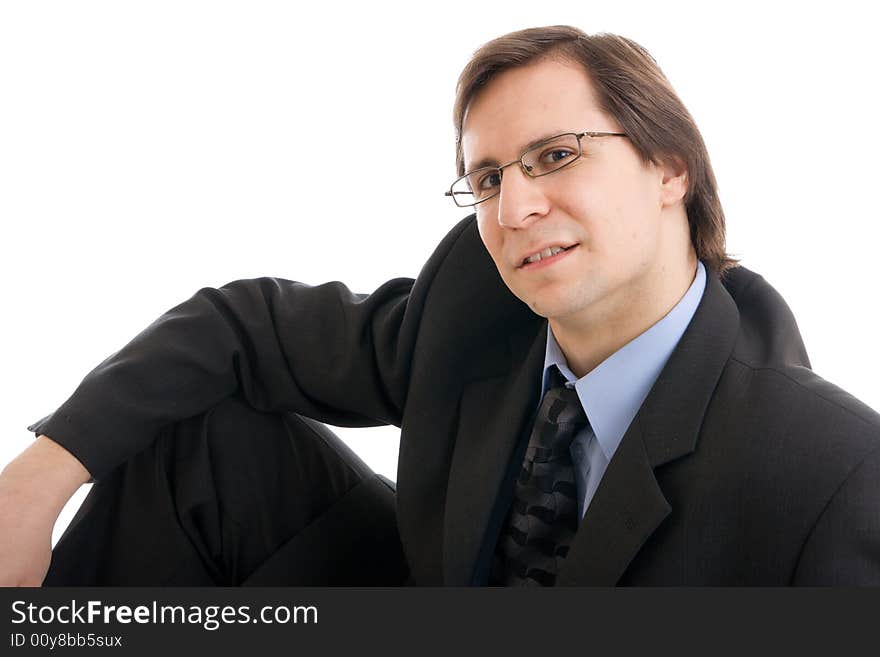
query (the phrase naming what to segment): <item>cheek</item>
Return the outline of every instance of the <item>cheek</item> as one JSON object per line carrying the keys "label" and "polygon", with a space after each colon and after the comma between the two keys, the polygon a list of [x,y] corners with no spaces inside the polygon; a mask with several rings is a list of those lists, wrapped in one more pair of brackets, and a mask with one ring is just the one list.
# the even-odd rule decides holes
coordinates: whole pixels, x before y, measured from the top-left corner
{"label": "cheek", "polygon": [[612,182],[594,195],[591,204],[583,209],[581,216],[591,217],[590,228],[596,243],[595,248],[619,258],[625,257],[629,253],[636,255],[643,246],[656,241],[656,226],[653,220],[651,200],[644,191],[636,185],[630,186],[616,184]]}
{"label": "cheek", "polygon": [[564,214],[573,219],[579,225],[576,234],[586,251],[598,256],[619,253],[623,236],[621,219],[627,215],[626,207],[620,202],[620,198],[610,193],[607,188],[603,189],[593,186],[589,190],[568,198],[564,205],[560,204]]}
{"label": "cheek", "polygon": [[477,220],[478,231],[484,245],[494,261],[497,263],[500,256],[502,245],[502,236],[500,227],[493,217],[481,216],[478,213]]}

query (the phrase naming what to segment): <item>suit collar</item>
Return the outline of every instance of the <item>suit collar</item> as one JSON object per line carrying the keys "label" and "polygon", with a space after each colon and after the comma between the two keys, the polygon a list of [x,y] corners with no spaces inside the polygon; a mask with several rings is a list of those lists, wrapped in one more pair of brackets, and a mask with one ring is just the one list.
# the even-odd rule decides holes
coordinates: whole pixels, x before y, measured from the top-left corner
{"label": "suit collar", "polygon": [[706,283],[706,290],[689,326],[651,390],[637,415],[649,461],[655,468],[694,450],[705,413],[722,372],[734,348],[739,330],[739,312],[735,303],[715,274],[710,274]]}
{"label": "suit collar", "polygon": [[[582,522],[558,580],[559,585],[615,585],[640,548],[672,510],[655,478],[654,469],[694,451],[705,412],[718,380],[734,346],[739,327],[739,312],[714,273],[708,272],[706,289],[692,320],[624,436]],[[511,473],[518,469],[523,441],[531,426],[540,391],[540,376],[546,342],[546,322],[527,312],[511,324],[516,327],[510,338],[509,372],[498,376],[497,354],[489,359],[494,376],[476,379],[466,386],[461,399],[459,423],[447,492],[443,550],[445,583],[455,585],[468,585],[490,557],[510,501]]]}

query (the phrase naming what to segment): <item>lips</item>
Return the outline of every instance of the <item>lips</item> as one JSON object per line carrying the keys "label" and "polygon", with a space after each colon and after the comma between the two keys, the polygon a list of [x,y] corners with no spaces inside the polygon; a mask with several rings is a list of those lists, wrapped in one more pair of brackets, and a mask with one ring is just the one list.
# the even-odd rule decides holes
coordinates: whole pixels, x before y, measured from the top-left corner
{"label": "lips", "polygon": [[541,260],[548,259],[575,247],[577,244],[571,244],[557,243],[538,248],[532,251],[522,258],[517,266],[519,268],[532,264],[540,262]]}

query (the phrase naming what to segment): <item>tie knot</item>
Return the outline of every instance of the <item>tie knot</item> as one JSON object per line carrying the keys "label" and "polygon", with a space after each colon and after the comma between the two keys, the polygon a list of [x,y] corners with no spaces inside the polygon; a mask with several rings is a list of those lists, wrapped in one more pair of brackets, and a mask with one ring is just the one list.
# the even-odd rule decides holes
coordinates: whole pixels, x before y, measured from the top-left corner
{"label": "tie knot", "polygon": [[589,423],[575,389],[566,388],[564,379],[556,367],[551,374],[551,387],[544,396],[536,420],[535,427],[526,456],[538,462],[544,462],[561,458],[569,458],[568,451],[574,436]]}
{"label": "tie knot", "polygon": [[576,390],[563,385],[547,391],[543,404],[547,410],[546,420],[555,425],[574,424],[585,424],[587,419]]}
{"label": "tie knot", "polygon": [[542,406],[542,411],[546,404],[547,411],[545,420],[554,424],[584,424],[588,422],[576,390],[566,386],[567,381],[557,366],[553,365],[550,370],[548,382],[548,388]]}

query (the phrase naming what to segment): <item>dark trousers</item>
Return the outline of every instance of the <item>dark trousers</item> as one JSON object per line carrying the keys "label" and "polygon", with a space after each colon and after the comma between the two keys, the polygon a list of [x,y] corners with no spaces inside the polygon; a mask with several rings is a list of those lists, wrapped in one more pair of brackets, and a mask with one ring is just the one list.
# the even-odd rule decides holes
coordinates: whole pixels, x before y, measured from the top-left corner
{"label": "dark trousers", "polygon": [[166,427],[151,446],[96,483],[54,549],[44,586],[275,586],[316,585],[397,586],[405,584],[408,573],[396,526],[394,484],[373,472],[327,426],[294,414],[259,413],[235,397],[200,415]]}

